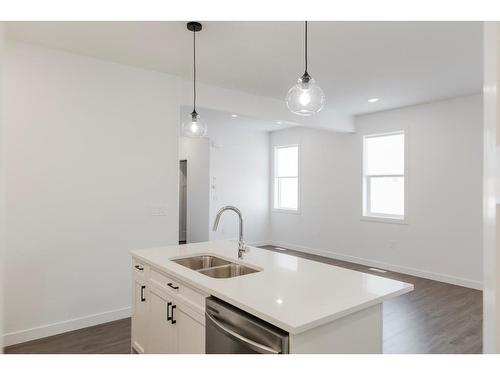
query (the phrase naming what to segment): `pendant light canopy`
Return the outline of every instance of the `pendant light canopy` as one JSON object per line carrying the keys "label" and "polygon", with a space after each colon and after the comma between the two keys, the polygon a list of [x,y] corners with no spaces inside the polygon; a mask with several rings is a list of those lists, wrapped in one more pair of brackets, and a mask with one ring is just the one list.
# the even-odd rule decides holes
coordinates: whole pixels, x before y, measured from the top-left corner
{"label": "pendant light canopy", "polygon": [[286,98],[286,104],[290,111],[296,114],[304,116],[309,116],[320,111],[324,107],[325,101],[325,96],[323,90],[316,84],[314,79],[308,74],[308,25],[306,20],[305,23],[305,72],[298,80],[296,84],[288,91]]}
{"label": "pendant light canopy", "polygon": [[196,138],[205,136],[207,132],[207,127],[200,117],[196,110],[196,33],[202,30],[202,25],[197,22],[188,22],[187,25],[187,29],[193,33],[193,110],[185,120],[182,124],[182,134],[185,136]]}

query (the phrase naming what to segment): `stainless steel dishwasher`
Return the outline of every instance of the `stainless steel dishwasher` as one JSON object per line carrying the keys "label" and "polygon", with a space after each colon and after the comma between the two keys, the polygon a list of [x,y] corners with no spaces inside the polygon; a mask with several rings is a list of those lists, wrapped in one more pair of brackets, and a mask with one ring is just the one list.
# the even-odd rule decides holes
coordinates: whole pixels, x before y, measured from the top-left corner
{"label": "stainless steel dishwasher", "polygon": [[206,354],[289,354],[289,334],[282,330],[215,297],[207,297],[206,302]]}

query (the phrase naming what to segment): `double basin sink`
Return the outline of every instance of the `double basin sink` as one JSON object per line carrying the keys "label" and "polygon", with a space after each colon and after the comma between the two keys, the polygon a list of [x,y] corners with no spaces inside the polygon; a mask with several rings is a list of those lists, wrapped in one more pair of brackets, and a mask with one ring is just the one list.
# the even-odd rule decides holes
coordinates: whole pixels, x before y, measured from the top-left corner
{"label": "double basin sink", "polygon": [[198,255],[194,256],[186,257],[175,259],[171,259],[171,261],[195,271],[199,272],[207,276],[214,278],[230,278],[249,274],[259,272],[259,270],[240,264],[236,263],[211,255]]}

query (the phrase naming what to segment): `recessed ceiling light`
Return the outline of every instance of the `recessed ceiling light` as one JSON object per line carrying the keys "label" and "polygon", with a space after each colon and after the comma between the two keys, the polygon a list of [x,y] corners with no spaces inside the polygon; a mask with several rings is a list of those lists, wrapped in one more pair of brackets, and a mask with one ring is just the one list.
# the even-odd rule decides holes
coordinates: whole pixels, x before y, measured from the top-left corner
{"label": "recessed ceiling light", "polygon": [[232,114],[231,116],[232,118],[236,118],[239,116],[235,114]]}
{"label": "recessed ceiling light", "polygon": [[278,304],[282,304],[283,302],[283,300],[281,299],[277,299],[276,302]]}
{"label": "recessed ceiling light", "polygon": [[368,100],[369,103],[374,103],[379,101],[379,98],[371,98],[369,99]]}
{"label": "recessed ceiling light", "polygon": [[276,124],[280,125],[283,123],[281,121],[277,121]]}

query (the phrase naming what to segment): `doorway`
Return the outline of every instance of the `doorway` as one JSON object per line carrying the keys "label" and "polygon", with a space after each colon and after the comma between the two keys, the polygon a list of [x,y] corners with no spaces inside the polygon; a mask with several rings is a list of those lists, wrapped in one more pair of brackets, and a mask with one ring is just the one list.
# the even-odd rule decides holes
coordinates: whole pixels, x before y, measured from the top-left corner
{"label": "doorway", "polygon": [[180,160],[179,165],[179,244],[185,244],[187,241],[187,160]]}

